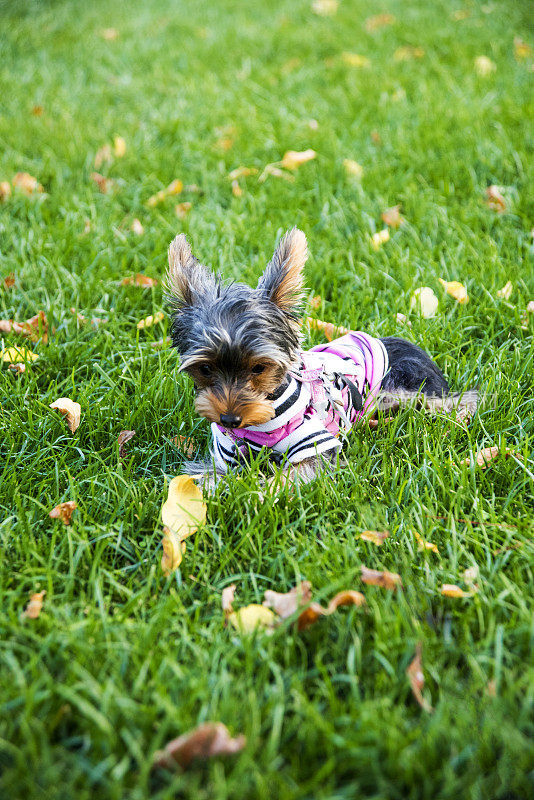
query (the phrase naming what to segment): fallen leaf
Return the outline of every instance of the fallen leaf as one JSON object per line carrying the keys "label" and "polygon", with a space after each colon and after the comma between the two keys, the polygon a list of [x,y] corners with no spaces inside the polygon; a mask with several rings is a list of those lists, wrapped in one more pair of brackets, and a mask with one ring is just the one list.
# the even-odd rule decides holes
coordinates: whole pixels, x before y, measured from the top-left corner
{"label": "fallen leaf", "polygon": [[[511,455],[514,455],[519,458],[522,458],[516,451],[511,448],[506,448],[503,450],[498,446],[489,446],[476,452],[475,457],[475,463],[483,469],[486,469],[488,465],[502,454],[506,458]],[[470,466],[472,458],[468,457],[461,461],[460,464]]]}
{"label": "fallen leaf", "polygon": [[234,197],[240,197],[243,195],[243,191],[239,184],[237,180],[233,180],[231,185],[232,193]]}
{"label": "fallen leaf", "polygon": [[261,605],[255,604],[251,604],[230,613],[227,618],[228,622],[237,630],[242,633],[249,633],[253,632],[259,628],[270,629],[274,627],[276,620],[276,615],[269,609]]}
{"label": "fallen leaf", "polygon": [[178,218],[182,220],[186,218],[190,211],[192,207],[192,203],[189,201],[183,201],[185,202],[178,203],[175,207],[175,212]]}
{"label": "fallen leaf", "polygon": [[125,154],[127,149],[126,142],[124,138],[120,136],[114,136],[113,150],[114,154],[117,158],[122,158]]}
{"label": "fallen leaf", "polygon": [[98,150],[95,156],[94,163],[95,168],[98,169],[105,163],[111,163],[113,159],[112,154],[111,147],[107,142]]}
{"label": "fallen leaf", "polygon": [[71,432],[74,433],[80,425],[81,419],[81,404],[66,397],[62,397],[50,404],[49,403],[49,408],[57,410],[66,417],[68,426]]}
{"label": "fallen leaf", "polygon": [[534,313],[534,299],[527,304],[526,311],[529,313]]}
{"label": "fallen leaf", "polygon": [[317,296],[312,297],[310,301],[309,302],[311,308],[315,310],[317,310],[321,307],[322,303],[322,299],[320,295],[315,295]]}
{"label": "fallen leaf", "polygon": [[386,225],[390,227],[397,228],[404,224],[404,220],[400,213],[400,205],[397,205],[386,209],[381,215],[381,219]]}
{"label": "fallen leaf", "polygon": [[380,134],[378,130],[373,130],[370,135],[370,137],[373,143],[378,145],[382,143],[382,139]]}
{"label": "fallen leaf", "polygon": [[312,11],[316,14],[320,16],[330,16],[335,15],[338,9],[339,4],[338,0],[313,0],[312,5]]}
{"label": "fallen leaf", "polygon": [[371,238],[371,243],[374,250],[378,251],[382,244],[386,243],[390,238],[390,233],[388,228],[385,228],[382,230],[374,233]]}
{"label": "fallen leaf", "polygon": [[332,341],[334,339],[349,333],[349,329],[342,326],[334,325],[333,323],[329,323],[310,317],[306,317],[306,321],[310,329],[322,331],[328,341]]}
{"label": "fallen leaf", "polygon": [[172,768],[178,766],[185,770],[194,760],[207,760],[217,756],[228,756],[239,752],[246,746],[246,737],[242,735],[232,738],[226,726],[219,722],[206,722],[189,732],[169,742],[162,751],[157,751],[154,755],[154,765],[159,767]]}
{"label": "fallen leaf", "polygon": [[438,307],[438,299],[431,288],[427,287],[419,287],[413,293],[410,302],[410,309],[414,309],[425,318],[434,317]]}
{"label": "fallen leaf", "polygon": [[466,19],[470,17],[471,11],[467,9],[458,9],[451,14],[452,19],[456,21],[461,21]]}
{"label": "fallen leaf", "polygon": [[135,436],[136,432],[135,430],[124,430],[119,433],[117,441],[119,448],[119,457],[122,459],[126,458],[127,454],[125,444],[129,441]]}
{"label": "fallen leaf", "polygon": [[297,610],[301,606],[305,605],[310,602],[312,598],[311,589],[311,583],[308,581],[303,581],[284,594],[271,590],[264,591],[264,600],[263,605],[271,609],[283,619],[292,616]]}
{"label": "fallen leaf", "polygon": [[11,195],[12,191],[10,183],[6,181],[2,181],[0,184],[0,202],[5,202]]}
{"label": "fallen leaf", "polygon": [[455,598],[461,598],[470,597],[474,594],[474,590],[467,592],[465,591],[458,586],[453,584],[443,584],[441,588],[441,594],[448,597]]}
{"label": "fallen leaf", "polygon": [[250,167],[240,166],[231,171],[228,175],[228,178],[232,181],[236,180],[243,177],[248,177],[254,175],[258,173],[258,169],[254,167]]}
{"label": "fallen leaf", "polygon": [[44,110],[42,105],[34,105],[31,110],[32,115],[38,117],[42,116]]}
{"label": "fallen leaf", "polygon": [[74,501],[68,501],[58,505],[52,509],[49,513],[49,517],[53,519],[59,518],[66,525],[70,524],[72,515],[74,511],[77,507],[77,503]]}
{"label": "fallen leaf", "polygon": [[480,77],[485,77],[494,72],[497,68],[495,63],[491,59],[487,57],[482,55],[475,58],[474,65],[475,70]]}
{"label": "fallen leaf", "polygon": [[469,299],[466,287],[461,283],[457,281],[446,281],[440,277],[439,280],[447,293],[455,299],[456,299],[459,304],[463,304],[467,303]]}
{"label": "fallen leaf", "polygon": [[178,568],[181,563],[186,548],[186,544],[177,533],[165,526],[163,527],[163,538],[162,542],[163,554],[160,562],[163,573],[167,577]]}
{"label": "fallen leaf", "polygon": [[48,341],[48,327],[46,315],[43,311],[39,311],[38,314],[25,321],[20,323],[13,320],[0,320],[0,332],[7,333],[11,332],[29,337],[34,342],[41,340],[46,344]]}
{"label": "fallen leaf", "polygon": [[9,364],[8,367],[11,371],[20,374],[24,373],[26,370],[26,365],[21,363],[16,363],[14,364]]}
{"label": "fallen leaf", "polygon": [[165,317],[165,313],[160,311],[154,315],[150,315],[145,318],[141,320],[137,323],[137,329],[142,330],[153,326],[163,321]]}
{"label": "fallen leaf", "polygon": [[423,48],[419,47],[411,46],[401,46],[395,51],[393,56],[394,60],[398,62],[407,61],[414,59],[418,59],[423,57],[425,52]]}
{"label": "fallen leaf", "polygon": [[397,312],[396,316],[396,320],[398,324],[403,325],[405,325],[412,328],[412,324],[403,313],[399,312]]}
{"label": "fallen leaf", "polygon": [[[150,277],[140,273],[137,273],[133,276],[127,276],[121,281],[121,285],[132,285],[138,287],[144,288],[153,287],[157,285],[158,283],[157,279]],[[147,325],[142,325],[141,327],[147,327]],[[154,324],[154,320],[153,322],[150,324]],[[138,323],[138,328],[140,327]]]}
{"label": "fallen leaf", "polygon": [[427,712],[432,712],[433,708],[422,695],[422,690],[424,686],[424,677],[422,665],[422,646],[419,641],[416,648],[416,654],[406,671],[407,675],[409,679],[413,695],[420,706]]}
{"label": "fallen leaf", "polygon": [[4,289],[7,290],[11,288],[15,285],[15,275],[12,271],[4,278],[2,284]]}
{"label": "fallen leaf", "polygon": [[486,188],[487,204],[490,208],[498,213],[504,213],[506,210],[506,202],[501,192],[501,187],[496,185],[492,185]]}
{"label": "fallen leaf", "polygon": [[471,588],[474,587],[479,574],[478,566],[475,566],[465,569],[463,573],[463,579],[467,586]]}
{"label": "fallen leaf", "polygon": [[163,525],[178,536],[178,540],[182,541],[197,530],[198,526],[204,523],[206,519],[206,506],[203,500],[202,492],[190,475],[179,475],[170,481],[168,489],[168,497],[162,507],[161,514]]}
{"label": "fallen leaf", "polygon": [[232,585],[225,587],[222,592],[221,599],[222,610],[226,616],[233,612],[233,605],[235,594],[236,589],[236,585],[232,583]]}
{"label": "fallen leaf", "polygon": [[370,65],[370,59],[367,57],[356,53],[348,52],[343,52],[341,58],[347,65],[357,67],[366,67]]}
{"label": "fallen leaf", "polygon": [[389,536],[389,532],[385,531],[365,530],[359,536],[360,539],[374,544],[378,546],[382,545]]}
{"label": "fallen leaf", "polygon": [[365,29],[369,32],[373,32],[379,28],[393,24],[395,22],[395,18],[392,14],[386,13],[382,13],[370,17],[366,19],[365,24]]}
{"label": "fallen leaf", "polygon": [[387,571],[379,571],[365,567],[364,565],[361,565],[361,578],[364,583],[371,585],[379,586],[390,590],[394,590],[398,588],[402,588],[402,581],[400,575]]}
{"label": "fallen leaf", "polygon": [[182,450],[188,458],[192,458],[195,454],[196,448],[195,442],[191,440],[187,437],[183,435],[177,435],[171,440],[173,444]]}
{"label": "fallen leaf", "polygon": [[119,35],[119,31],[115,28],[105,28],[100,31],[100,34],[103,39],[107,41],[112,41],[117,39]]}
{"label": "fallen leaf", "polygon": [[343,164],[346,174],[359,179],[363,177],[364,172],[364,168],[359,163],[354,160],[350,159],[344,159]]}
{"label": "fallen leaf", "polygon": [[46,595],[46,590],[42,591],[31,595],[30,600],[23,614],[26,618],[35,619],[39,617],[42,609],[44,596]]}
{"label": "fallen leaf", "polygon": [[154,207],[166,199],[167,197],[181,193],[183,189],[183,182],[179,179],[175,179],[167,188],[159,191],[148,199],[147,204],[150,207]]}
{"label": "fallen leaf", "polygon": [[22,347],[18,348],[16,347],[12,347],[2,352],[2,360],[11,364],[34,362],[40,357],[35,353]]}
{"label": "fallen leaf", "polygon": [[358,607],[365,605],[366,601],[364,595],[359,592],[351,590],[346,590],[335,595],[329,603],[326,609],[316,602],[312,603],[302,611],[298,618],[297,625],[298,631],[303,630],[315,623],[321,617],[331,615],[339,606],[354,605]]}
{"label": "fallen leaf", "polygon": [[43,193],[44,190],[42,185],[32,176],[26,172],[17,172],[12,180],[13,186],[28,196],[30,196],[36,193]]}
{"label": "fallen leaf", "polygon": [[283,168],[291,170],[295,170],[303,164],[316,158],[316,152],[312,149],[308,149],[304,151],[294,151],[290,150],[285,153],[281,162],[280,162]]}
{"label": "fallen leaf", "polygon": [[318,130],[319,126],[319,124],[317,120],[312,118],[313,119],[308,120],[308,124],[307,122],[309,128],[314,131]]}
{"label": "fallen leaf", "polygon": [[292,183],[295,179],[291,173],[286,172],[281,169],[275,164],[267,164],[258,179],[258,183],[263,183],[269,175],[273,177],[282,178]]}
{"label": "fallen leaf", "polygon": [[532,47],[528,44],[520,37],[516,36],[514,39],[514,53],[515,57],[519,60],[528,58],[533,55],[533,51]]}
{"label": "fallen leaf", "polygon": [[497,696],[497,686],[496,681],[493,679],[487,682],[486,691],[487,696],[492,697],[492,698]]}
{"label": "fallen leaf", "polygon": [[413,532],[415,537],[418,542],[418,550],[420,551],[429,550],[439,555],[439,550],[436,544],[424,540],[422,536],[415,530]]}
{"label": "fallen leaf", "polygon": [[497,297],[502,299],[509,300],[513,290],[513,283],[509,280],[501,289],[497,291]]}
{"label": "fallen leaf", "polygon": [[111,179],[104,176],[97,172],[92,172],[90,176],[91,180],[96,184],[101,193],[107,193],[112,190],[115,186],[115,182]]}
{"label": "fallen leaf", "polygon": [[131,229],[133,233],[140,236],[144,234],[144,227],[138,218],[134,218],[131,225]]}

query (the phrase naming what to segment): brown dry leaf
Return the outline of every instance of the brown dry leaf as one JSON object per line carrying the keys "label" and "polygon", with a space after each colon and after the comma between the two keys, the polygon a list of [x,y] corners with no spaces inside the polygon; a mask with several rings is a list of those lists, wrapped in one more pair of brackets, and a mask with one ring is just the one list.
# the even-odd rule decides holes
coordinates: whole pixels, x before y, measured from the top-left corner
{"label": "brown dry leaf", "polygon": [[373,569],[369,569],[363,565],[361,567],[361,578],[364,583],[371,585],[379,586],[390,590],[394,590],[398,588],[402,588],[402,581],[400,575],[387,571],[378,571]]}
{"label": "brown dry leaf", "polygon": [[40,357],[35,353],[22,347],[11,347],[2,352],[2,361],[10,364],[11,365],[19,363],[34,362]]}
{"label": "brown dry leaf", "polygon": [[[502,452],[500,446],[489,446],[476,452],[475,457],[475,463],[483,469],[486,469],[489,464],[503,454],[506,459],[509,455],[514,455],[518,458],[522,458],[516,451],[511,448],[505,448]],[[468,457],[461,461],[460,464],[470,466],[471,462],[471,457]]]}
{"label": "brown dry leaf", "polygon": [[97,172],[92,172],[90,176],[91,180],[96,184],[101,193],[107,193],[115,188],[115,183],[112,179],[108,178]]}
{"label": "brown dry leaf", "polygon": [[32,176],[26,172],[17,172],[13,178],[12,182],[14,187],[28,196],[38,193],[43,193],[44,190],[42,185]]}
{"label": "brown dry leaf", "polygon": [[433,708],[422,695],[422,690],[424,686],[424,677],[422,665],[422,646],[419,641],[416,648],[416,654],[406,671],[407,675],[409,679],[413,695],[420,706],[427,712],[432,712]]}
{"label": "brown dry leaf", "polygon": [[371,238],[371,244],[374,250],[378,251],[381,245],[389,241],[390,237],[390,233],[388,228],[385,228],[382,230],[374,233]]}
{"label": "brown dry leaf", "polygon": [[3,280],[2,284],[4,289],[7,290],[11,288],[15,285],[15,275],[12,271]]}
{"label": "brown dry leaf", "polygon": [[392,24],[395,22],[395,18],[392,14],[386,13],[382,13],[370,17],[366,19],[365,24],[365,28],[367,32],[373,32],[381,28]]}
{"label": "brown dry leaf", "polygon": [[424,49],[420,47],[410,46],[400,46],[395,52],[393,57],[395,61],[399,62],[422,58],[425,53]]}
{"label": "brown dry leaf", "polygon": [[330,16],[335,15],[338,9],[339,4],[338,0],[313,0],[312,5],[312,11],[316,14],[320,16]]}
{"label": "brown dry leaf", "polygon": [[192,458],[194,455],[196,450],[196,446],[194,441],[189,439],[189,437],[182,435],[177,435],[171,440],[175,446],[182,450],[182,451],[188,458]]}
{"label": "brown dry leaf", "polygon": [[66,397],[62,397],[50,404],[49,403],[49,408],[57,410],[66,417],[68,426],[71,432],[74,433],[80,425],[81,419],[81,408],[80,404]]}
{"label": "brown dry leaf", "polygon": [[364,167],[354,160],[350,159],[344,159],[343,164],[345,171],[348,176],[360,179],[363,177],[364,171]]}
{"label": "brown dry leaf", "polygon": [[[133,276],[127,276],[121,281],[121,285],[132,285],[137,287],[146,288],[153,287],[157,285],[158,283],[157,279],[155,279],[140,273],[137,273]],[[144,325],[143,327],[148,327]]]}
{"label": "brown dry leaf", "polygon": [[49,513],[49,517],[53,519],[59,518],[66,525],[70,524],[72,515],[74,511],[77,507],[76,501],[68,501],[58,505],[52,509]]}
{"label": "brown dry leaf", "polygon": [[320,295],[315,295],[317,296],[312,297],[310,301],[309,302],[311,308],[315,310],[317,310],[321,307],[322,303],[322,299]]}
{"label": "brown dry leaf", "polygon": [[150,207],[154,207],[163,201],[168,197],[181,193],[183,189],[183,183],[180,179],[176,179],[169,184],[169,186],[165,189],[161,190],[147,200],[147,205]]}
{"label": "brown dry leaf", "polygon": [[172,768],[180,767],[185,770],[194,760],[207,760],[217,756],[228,756],[239,752],[246,746],[246,737],[242,735],[232,738],[226,726],[219,722],[206,722],[189,732],[169,742],[162,751],[154,753],[154,765],[159,767]]}
{"label": "brown dry leaf", "polygon": [[110,27],[110,28],[101,29],[100,34],[103,39],[107,41],[112,41],[116,40],[119,36],[119,31],[115,28]]}
{"label": "brown dry leaf", "polygon": [[331,615],[339,606],[354,605],[358,607],[365,605],[365,597],[359,592],[351,590],[346,590],[336,594],[329,603],[326,609],[316,602],[311,603],[307,608],[302,611],[298,618],[297,627],[299,631],[305,629],[316,622],[321,617]]}
{"label": "brown dry leaf", "polygon": [[532,47],[528,44],[520,37],[516,36],[514,39],[514,54],[517,60],[526,59],[533,55],[534,52]]}
{"label": "brown dry leaf", "polygon": [[237,180],[233,180],[231,185],[232,193],[234,197],[241,197],[243,194],[243,190],[239,184]]}
{"label": "brown dry leaf", "polygon": [[232,585],[225,587],[222,592],[221,599],[221,604],[223,612],[226,616],[233,612],[233,605],[235,594],[236,589],[236,585],[232,583]]}
{"label": "brown dry leaf", "polygon": [[486,77],[492,73],[496,71],[497,68],[495,63],[491,59],[486,56],[482,55],[475,58],[474,65],[475,70],[479,76]]}
{"label": "brown dry leaf", "polygon": [[137,329],[140,330],[148,328],[160,323],[164,320],[165,316],[164,312],[159,311],[154,315],[150,315],[145,318],[141,320],[137,323]]}
{"label": "brown dry leaf", "polygon": [[365,530],[359,536],[360,539],[374,544],[378,546],[382,545],[389,536],[389,531],[385,531]]}
{"label": "brown dry leaf", "polygon": [[243,177],[248,177],[254,175],[258,173],[258,169],[253,167],[240,166],[231,171],[228,175],[229,180],[233,181]]}
{"label": "brown dry leaf", "polygon": [[48,328],[46,314],[41,310],[37,315],[21,323],[11,320],[0,320],[0,332],[7,333],[11,332],[29,337],[34,342],[41,340],[46,344],[48,340]]}
{"label": "brown dry leaf", "polygon": [[117,441],[119,448],[119,457],[122,459],[126,458],[127,454],[125,444],[129,441],[135,436],[136,432],[135,430],[124,430],[119,433]]}
{"label": "brown dry leaf", "polygon": [[504,213],[506,210],[506,202],[501,192],[501,187],[495,185],[491,185],[486,189],[487,201],[487,206],[498,213]]}
{"label": "brown dry leaf", "polygon": [[459,304],[463,304],[467,303],[469,299],[466,287],[461,283],[457,281],[447,281],[441,278],[438,279],[447,293],[455,299],[456,299]]}
{"label": "brown dry leaf", "polygon": [[42,105],[34,105],[31,110],[31,114],[38,117],[42,116],[44,110]]}
{"label": "brown dry leaf", "polygon": [[283,619],[292,616],[300,606],[305,605],[310,602],[312,598],[311,589],[311,583],[308,581],[302,581],[286,593],[281,593],[271,590],[264,591],[264,600],[263,605],[271,609]]}
{"label": "brown dry leaf", "polygon": [[44,596],[46,595],[46,590],[42,591],[31,595],[30,600],[24,612],[23,611],[23,616],[31,619],[35,619],[39,617],[42,609]]}
{"label": "brown dry leaf", "polygon": [[347,65],[355,67],[368,67],[371,63],[369,58],[365,56],[356,53],[350,52],[343,52],[341,58]]}
{"label": "brown dry leaf", "polygon": [[281,166],[286,169],[295,170],[303,164],[316,158],[316,152],[312,149],[308,149],[304,151],[294,151],[290,150],[285,153],[281,162]]}
{"label": "brown dry leaf", "polygon": [[20,374],[24,373],[26,370],[26,364],[16,363],[14,364],[9,364],[8,367],[11,371]]}
{"label": "brown dry leaf", "polygon": [[509,280],[501,289],[497,291],[497,297],[502,299],[509,300],[513,291],[513,283]]}
{"label": "brown dry leaf", "polygon": [[415,309],[424,318],[429,318],[435,316],[439,303],[438,299],[431,288],[427,287],[418,287],[413,293],[410,302],[410,309]]}
{"label": "brown dry leaf", "polygon": [[132,222],[131,227],[132,232],[139,236],[140,236],[144,234],[144,227],[138,218],[134,218]]}
{"label": "brown dry leaf", "polygon": [[0,202],[5,202],[11,195],[12,191],[10,183],[6,181],[0,181]]}
{"label": "brown dry leaf", "polygon": [[399,312],[396,315],[396,320],[399,325],[405,325],[412,328],[412,324],[403,313]]}
{"label": "brown dry leaf", "polygon": [[323,332],[327,340],[331,341],[336,338],[349,333],[349,329],[332,323],[328,323],[311,317],[306,317],[306,321],[310,329],[315,330],[319,330]]}
{"label": "brown dry leaf", "polygon": [[441,594],[448,597],[455,598],[461,598],[472,597],[475,591],[466,592],[458,586],[453,584],[443,584],[441,588]]}
{"label": "brown dry leaf", "polygon": [[111,163],[113,160],[111,147],[107,142],[96,153],[94,161],[94,165],[96,169],[100,169],[101,166],[106,163]]}
{"label": "brown dry leaf", "polygon": [[230,613],[227,617],[228,622],[237,630],[241,633],[251,633],[259,629],[264,629],[271,630],[273,629],[277,619],[276,615],[269,609],[259,604],[251,604]]}
{"label": "brown dry leaf", "polygon": [[386,209],[381,215],[382,220],[388,227],[397,228],[404,224],[404,220],[400,213],[400,205],[397,205]]}
{"label": "brown dry leaf", "polygon": [[114,154],[117,158],[122,158],[125,154],[127,149],[126,142],[124,138],[120,136],[114,136],[113,150]]}
{"label": "brown dry leaf", "polygon": [[348,590],[340,592],[331,600],[326,608],[315,602],[310,602],[312,597],[310,581],[303,581],[286,593],[280,593],[270,590],[265,591],[263,605],[274,610],[282,619],[288,618],[297,612],[300,607],[309,604],[299,615],[297,622],[297,630],[302,630],[313,624],[321,617],[331,615],[341,605],[353,605],[360,606],[365,605],[365,597],[359,592]]}
{"label": "brown dry leaf", "polygon": [[413,532],[415,537],[418,542],[418,550],[420,551],[429,550],[439,555],[439,550],[436,544],[424,540],[422,536],[415,530]]}
{"label": "brown dry leaf", "polygon": [[175,207],[175,212],[178,218],[182,220],[185,219],[191,210],[193,204],[189,201],[183,201],[185,202],[178,203]]}

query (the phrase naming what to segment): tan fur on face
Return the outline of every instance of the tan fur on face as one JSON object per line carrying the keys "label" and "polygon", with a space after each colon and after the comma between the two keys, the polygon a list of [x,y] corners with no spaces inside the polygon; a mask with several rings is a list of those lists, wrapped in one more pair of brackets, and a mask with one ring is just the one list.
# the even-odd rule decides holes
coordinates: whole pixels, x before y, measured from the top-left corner
{"label": "tan fur on face", "polygon": [[233,414],[241,417],[242,421],[239,428],[263,424],[274,417],[274,410],[272,404],[268,400],[254,395],[248,390],[225,386],[219,392],[209,388],[200,390],[195,401],[195,406],[197,413],[211,421],[220,424],[221,414]]}

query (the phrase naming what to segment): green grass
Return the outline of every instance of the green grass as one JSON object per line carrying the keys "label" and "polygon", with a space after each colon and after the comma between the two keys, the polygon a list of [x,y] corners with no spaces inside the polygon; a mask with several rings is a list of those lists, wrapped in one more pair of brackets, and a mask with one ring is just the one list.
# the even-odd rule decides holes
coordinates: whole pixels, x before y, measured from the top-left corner
{"label": "green grass", "polygon": [[[514,35],[534,45],[530,2],[342,1],[336,16],[313,15],[310,0],[183,2],[148,0],[143,3],[3,2],[0,53],[0,181],[26,170],[44,184],[44,200],[15,195],[0,207],[1,276],[15,272],[16,285],[0,293],[0,318],[26,319],[42,308],[55,332],[23,376],[0,369],[1,646],[0,651],[0,796],[11,799],[244,798],[523,800],[534,795],[533,458],[534,314],[523,330],[520,315],[534,295],[533,58],[514,58]],[[308,286],[324,300],[316,316],[379,335],[404,334],[431,351],[456,390],[477,384],[491,397],[467,430],[408,410],[374,432],[356,430],[347,449],[351,466],[332,479],[262,501],[256,472],[229,479],[229,492],[209,501],[207,524],[191,540],[181,569],[167,581],[162,574],[160,510],[168,478],[181,472],[182,457],[171,441],[176,434],[191,434],[201,454],[208,450],[208,427],[194,416],[192,390],[169,349],[150,346],[168,333],[168,323],[138,333],[136,321],[162,308],[162,290],[120,286],[121,278],[138,271],[161,279],[169,241],[181,229],[190,235],[198,256],[227,275],[255,282],[281,233],[296,223],[309,238]],[[261,602],[265,589],[288,590],[298,579],[309,579],[321,601],[344,587],[365,591],[369,611],[344,609],[301,634],[287,623],[271,636],[239,637],[223,626],[219,595],[226,585],[237,582],[239,603]],[[178,773],[151,772],[151,755],[169,739],[206,720],[220,720],[249,739],[241,755]],[[318,157],[295,172],[295,180],[242,178],[243,197],[233,197],[227,175],[233,168],[279,161],[287,149],[315,148]],[[101,195],[90,179],[96,151],[118,134],[126,139],[127,154],[99,170],[115,180],[116,192]],[[396,312],[408,313],[411,291],[427,284],[441,300],[437,317],[399,329]],[[405,673],[418,641],[423,643],[425,694],[436,710],[428,715],[414,702]],[[406,222],[376,254],[369,244],[384,208],[400,202]],[[400,572],[405,590],[394,594],[360,583],[360,565]],[[514,447],[521,457],[501,458],[485,471],[459,464],[480,446]],[[48,404],[65,394],[82,403],[82,425],[73,436]],[[479,593],[463,601],[440,596],[442,583],[463,583],[463,570],[477,565]],[[145,200],[177,177],[199,187],[149,210]],[[489,184],[507,186],[508,212],[498,215],[484,203]],[[70,528],[48,518],[49,509],[68,498],[79,503]],[[471,301],[461,307],[441,289],[438,277],[465,282]],[[31,592],[47,590],[40,619],[21,618]],[[380,549],[357,538],[364,528],[388,528],[392,535]],[[395,15],[395,23],[369,34],[364,19],[384,10]],[[125,463],[118,461],[117,435],[123,429],[136,429]],[[399,46],[423,47],[424,57],[400,63],[392,57]],[[492,58],[497,70],[481,78],[472,65],[479,54]],[[356,159],[366,171],[360,182],[345,176],[343,159]],[[349,67],[340,56],[346,50],[371,59],[368,68]],[[78,327],[69,307],[108,322]],[[438,545],[440,554],[418,552],[414,531]],[[193,203],[187,220],[177,220],[173,206],[184,199]],[[495,295],[509,279],[515,285],[509,302]],[[129,231],[134,216],[145,226],[143,237]],[[114,42],[99,35],[110,26],[120,31]],[[234,140],[227,151],[217,145],[221,137]],[[6,335],[5,347],[21,341]]]}

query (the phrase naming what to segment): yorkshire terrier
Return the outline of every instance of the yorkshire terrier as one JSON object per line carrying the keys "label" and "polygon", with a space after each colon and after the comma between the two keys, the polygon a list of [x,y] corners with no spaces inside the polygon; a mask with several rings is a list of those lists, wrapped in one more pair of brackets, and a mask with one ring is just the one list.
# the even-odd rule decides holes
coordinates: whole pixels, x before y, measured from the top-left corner
{"label": "yorkshire terrier", "polygon": [[188,466],[206,477],[206,484],[212,489],[229,468],[238,468],[265,447],[276,464],[282,465],[290,480],[308,482],[321,470],[336,465],[344,434],[360,420],[376,425],[373,417],[379,409],[397,409],[400,404],[412,400],[435,413],[455,411],[461,419],[475,413],[477,393],[451,394],[446,378],[427,353],[415,344],[396,337],[375,338],[362,332],[350,332],[335,340],[303,352],[301,344],[303,270],[308,254],[305,234],[295,227],[282,238],[255,289],[241,283],[225,283],[222,278],[196,260],[184,234],[175,237],[168,250],[169,266],[166,283],[167,295],[172,311],[172,343],[181,356],[180,370],[190,374],[196,389],[196,411],[212,422],[213,446],[210,462]]}

